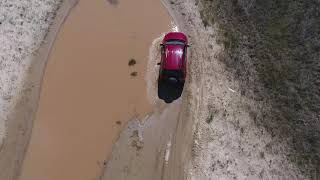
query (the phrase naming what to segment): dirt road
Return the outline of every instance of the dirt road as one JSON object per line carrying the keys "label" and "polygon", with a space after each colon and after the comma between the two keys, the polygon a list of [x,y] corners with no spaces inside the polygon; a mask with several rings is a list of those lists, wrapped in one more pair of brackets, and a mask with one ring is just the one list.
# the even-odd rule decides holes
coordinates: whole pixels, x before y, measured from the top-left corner
{"label": "dirt road", "polygon": [[[157,132],[157,126],[167,126],[164,124],[151,123],[147,128],[141,128],[141,133],[130,127],[124,132],[113,151],[112,157],[107,163],[104,173],[101,177],[102,180],[125,179],[162,179],[173,180],[246,179],[317,179],[318,174],[316,168],[308,168],[308,162],[297,157],[293,161],[304,162],[308,173],[302,171],[292,160],[290,143],[291,135],[285,140],[276,136],[261,125],[276,120],[265,118],[271,108],[265,101],[261,101],[260,97],[253,97],[254,92],[262,86],[258,84],[250,84],[254,88],[249,88],[242,82],[251,81],[255,78],[253,67],[240,65],[238,61],[247,62],[250,56],[250,50],[246,52],[248,36],[234,36],[233,29],[229,29],[225,32],[220,30],[224,29],[217,24],[217,19],[224,23],[233,23],[231,13],[246,12],[248,7],[236,3],[232,5],[223,1],[203,1],[205,5],[212,3],[219,6],[206,6],[207,11],[201,11],[201,1],[185,0],[168,1],[164,0],[164,4],[181,31],[185,31],[193,44],[188,64],[188,78],[180,108],[180,115],[174,125],[167,122],[168,128],[175,127],[173,133],[168,133],[164,140],[159,137],[144,135],[144,130]],[[233,64],[228,61],[230,54],[229,50],[234,48],[232,43],[239,46]],[[150,145],[156,150],[151,156],[142,149]],[[226,19],[220,19],[220,11],[225,11]],[[127,156],[121,148],[126,148],[132,157]],[[212,15],[213,7],[217,8],[216,17]],[[248,73],[241,77],[235,76],[239,72]],[[236,41],[235,37],[244,40],[240,43]],[[148,137],[148,142],[143,143],[144,137]],[[247,17],[248,19],[255,17],[254,13]],[[211,27],[207,24],[209,20],[212,21]],[[134,147],[138,145],[137,149],[129,146],[133,143]],[[154,172],[154,176],[149,176],[149,172]],[[239,15],[238,23],[243,21]],[[251,62],[260,62],[255,59]],[[135,164],[141,165],[136,168]],[[169,149],[167,152],[162,149]]]}
{"label": "dirt road", "polygon": [[[102,0],[90,1],[83,0],[74,8],[60,31],[50,56],[44,76],[38,111],[33,129],[32,137],[25,160],[21,180],[57,180],[72,179],[85,180],[96,177],[103,163],[120,131],[126,122],[134,118],[141,119],[154,110],[146,98],[146,88],[144,79],[149,47],[153,39],[170,28],[170,19],[160,1],[145,0],[141,2],[145,6],[142,10],[139,4],[129,1],[121,1],[116,4]],[[132,9],[139,10],[132,15]]]}
{"label": "dirt road", "polygon": [[[186,155],[187,149],[181,150],[186,144],[182,145],[185,141],[193,133],[188,133],[189,128],[185,125],[190,125],[184,117],[186,117],[186,101],[182,98],[186,96],[185,92],[180,99],[169,105],[164,105],[162,101],[157,98],[157,86],[158,68],[157,63],[160,58],[160,46],[163,36],[154,40],[149,51],[149,60],[145,78],[147,85],[147,94],[149,102],[154,106],[154,113],[141,122],[136,120],[130,122],[121,133],[120,137],[115,144],[112,150],[110,157],[105,161],[103,170],[98,180],[144,180],[151,179],[155,180],[172,179],[183,179],[183,167],[180,160],[181,154]],[[184,26],[178,22],[185,22],[178,20],[179,16],[170,11],[172,18],[182,27]],[[175,24],[172,31],[182,31]],[[165,7],[169,10],[168,2],[163,2]],[[188,89],[188,83],[185,88]],[[180,134],[186,132],[188,134]]]}
{"label": "dirt road", "polygon": [[[78,44],[53,48],[57,51],[65,52],[69,57],[55,56],[60,60],[52,61],[45,81],[42,101],[34,128],[33,138],[25,164],[29,164],[23,175],[28,180],[55,178],[56,179],[92,179],[98,176],[101,180],[110,179],[166,179],[170,180],[191,179],[319,179],[318,120],[318,85],[316,81],[320,72],[317,68],[318,59],[318,4],[307,1],[291,2],[260,1],[188,0],[162,0],[165,6],[181,31],[186,32],[192,45],[188,66],[188,74],[183,96],[179,101],[166,107],[157,100],[155,84],[156,74],[155,61],[158,57],[157,40],[152,45],[149,54],[149,63],[147,68],[147,51],[152,40],[160,34],[147,38],[151,41],[142,48],[132,43],[142,37],[138,34],[123,35],[132,42],[119,47],[132,47],[132,52],[145,49],[145,62],[140,64],[140,56],[134,57],[138,63],[129,67],[127,62],[132,58],[119,51],[119,59],[94,56],[83,54],[81,61],[60,61],[72,57],[76,57],[77,53],[65,49],[69,48],[84,53],[90,50],[108,51],[119,44],[107,44],[105,35],[93,39],[104,42],[104,47],[92,48],[95,42],[90,41],[90,36],[79,36],[79,32],[90,32],[92,27],[98,27],[95,32],[99,34],[101,29],[115,35],[119,30],[114,26],[119,20],[121,29],[134,22],[141,26],[144,21],[134,21],[135,14],[148,18],[140,11],[130,13],[128,20],[117,13],[123,2],[115,0],[99,1],[99,12],[92,9],[90,1],[83,0],[84,4],[89,3],[86,16],[75,20],[75,24],[85,21],[79,28],[70,28],[67,32],[71,34],[56,42],[62,42],[70,37],[76,37]],[[0,4],[3,9],[0,13],[1,56],[0,67],[0,143],[0,160],[0,180],[16,180],[19,174],[21,165],[31,133],[31,129],[37,106],[42,77],[48,54],[61,24],[75,1],[45,0],[3,0]],[[121,88],[117,85],[108,87],[103,80],[105,60],[117,60],[116,67],[126,67],[119,71],[119,78],[128,83]],[[129,99],[132,106],[126,106],[124,113],[120,112],[124,101],[109,108],[102,107],[109,104],[107,90],[116,93],[120,92]],[[68,90],[63,94],[63,88],[52,88],[49,84],[63,85],[63,81],[72,81],[72,77],[81,77],[89,86],[84,86],[80,80],[74,82],[76,89],[69,89],[73,84],[64,85]],[[137,121],[139,113],[144,114],[149,107],[156,107],[153,114],[143,121]],[[116,17],[104,17],[109,21],[94,21],[90,16],[103,17],[105,12]],[[59,99],[51,95],[57,92],[62,93],[66,102],[62,105],[58,103]],[[122,128],[125,128],[114,147],[110,157],[111,145]],[[90,91],[93,98],[88,97],[80,98],[93,87],[103,87],[97,91]],[[99,109],[87,111],[95,101],[99,102]],[[105,111],[115,116],[100,120],[99,115],[104,115]],[[69,68],[78,63],[88,68]],[[92,60],[97,71],[92,70],[88,59]],[[295,50],[290,47],[298,41],[300,46]],[[143,78],[145,74],[148,83],[145,91]],[[147,25],[142,30],[152,30],[154,26]],[[140,84],[139,87],[128,87],[129,83]],[[137,92],[137,98],[131,98],[131,91]],[[93,74],[102,82],[95,84]],[[133,116],[135,120],[128,124],[124,123]],[[139,4],[129,1],[123,4],[130,3],[134,7]],[[118,73],[106,67],[112,75]],[[124,14],[133,11],[130,6]],[[80,8],[73,14],[81,14]],[[113,107],[119,111],[109,112]],[[105,76],[109,81],[114,76]],[[135,110],[131,110],[135,105],[140,106]],[[74,72],[64,76],[64,72]],[[47,34],[50,23],[52,28]],[[56,91],[47,91],[48,87]],[[114,23],[105,27],[109,22]],[[110,3],[107,9],[106,2]]]}

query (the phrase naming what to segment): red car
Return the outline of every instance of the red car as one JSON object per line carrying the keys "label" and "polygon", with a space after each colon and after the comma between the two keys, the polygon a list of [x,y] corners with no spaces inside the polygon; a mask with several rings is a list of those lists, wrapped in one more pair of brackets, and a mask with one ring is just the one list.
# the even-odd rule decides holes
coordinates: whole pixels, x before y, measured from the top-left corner
{"label": "red car", "polygon": [[185,34],[181,32],[171,32],[166,34],[161,45],[161,62],[157,64],[160,65],[159,75],[158,82],[158,94],[159,98],[164,100],[166,103],[170,103],[174,100],[178,99],[181,95],[186,77],[187,51],[187,47],[189,47],[187,38]]}

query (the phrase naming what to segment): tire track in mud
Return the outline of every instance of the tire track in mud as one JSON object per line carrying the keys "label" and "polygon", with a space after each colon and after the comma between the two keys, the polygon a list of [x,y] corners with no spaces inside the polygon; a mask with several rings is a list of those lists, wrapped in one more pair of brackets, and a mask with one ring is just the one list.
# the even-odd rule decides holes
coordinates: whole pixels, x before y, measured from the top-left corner
{"label": "tire track in mud", "polygon": [[133,120],[129,122],[125,130],[121,134],[118,140],[115,144],[110,159],[105,164],[102,174],[99,178],[99,180],[122,180],[126,179],[135,180],[146,180],[148,179],[159,180],[163,179],[163,172],[165,171],[168,154],[171,150],[169,145],[171,142],[171,137],[173,136],[180,110],[180,101],[176,101],[160,112],[156,112],[150,116],[143,122],[137,120]]}
{"label": "tire track in mud", "polygon": [[[126,122],[136,116],[140,115],[139,119],[152,110],[146,98],[146,93],[144,77],[149,47],[154,37],[167,30],[170,23],[169,17],[157,1],[142,0],[139,4],[131,1],[121,2],[116,8],[103,1],[97,1],[91,2],[83,0],[79,3],[66,22],[53,51],[46,72],[46,77],[36,121],[32,140],[30,144],[24,165],[24,176],[20,179],[87,179],[96,176],[100,169],[99,164],[111,150],[113,144]],[[137,65],[128,67],[128,62],[131,58],[137,60]],[[141,145],[140,139],[133,141],[138,149]],[[140,9],[140,3],[149,8]],[[136,13],[130,13],[132,9],[139,9]],[[129,73],[139,73],[133,76]],[[86,169],[79,173],[79,169]],[[87,16],[88,12],[93,16]],[[110,83],[115,81],[115,76],[117,83]],[[139,22],[134,21],[139,18]]]}

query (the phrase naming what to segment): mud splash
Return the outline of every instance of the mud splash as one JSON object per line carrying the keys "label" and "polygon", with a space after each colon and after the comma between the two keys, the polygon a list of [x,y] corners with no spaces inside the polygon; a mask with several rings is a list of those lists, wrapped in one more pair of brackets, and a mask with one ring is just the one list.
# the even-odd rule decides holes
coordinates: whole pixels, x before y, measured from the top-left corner
{"label": "mud splash", "polygon": [[[148,59],[148,49],[154,38],[169,30],[170,19],[159,0],[142,0],[138,3],[133,1],[121,1],[115,6],[104,0],[97,0],[93,1],[81,0],[71,13],[67,20],[56,41],[49,59],[45,73],[39,105],[31,140],[24,164],[21,180],[68,180],[73,179],[86,180],[95,178],[103,166],[106,155],[110,153],[112,144],[127,121],[134,118],[140,119],[153,110],[146,98],[146,90],[144,78]],[[135,65],[131,66],[127,63],[132,59],[136,61]]]}
{"label": "mud splash", "polygon": [[157,64],[161,57],[160,56],[160,44],[164,36],[164,34],[161,34],[163,35],[158,38],[157,38],[153,41],[151,46],[149,50],[149,57],[145,79],[147,87],[147,97],[150,104],[155,105],[161,102],[158,98],[157,91],[157,81],[159,74],[159,67]]}

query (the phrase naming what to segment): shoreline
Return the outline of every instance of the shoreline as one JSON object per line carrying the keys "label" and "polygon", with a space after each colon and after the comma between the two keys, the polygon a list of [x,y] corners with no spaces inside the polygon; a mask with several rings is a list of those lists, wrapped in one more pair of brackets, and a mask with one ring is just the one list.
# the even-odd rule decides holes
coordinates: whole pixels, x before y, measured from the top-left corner
{"label": "shoreline", "polygon": [[23,162],[28,146],[32,132],[33,123],[38,106],[39,99],[42,81],[47,61],[58,33],[71,10],[76,4],[78,0],[68,0],[60,3],[57,8],[56,15],[53,20],[49,25],[47,32],[44,36],[44,38],[40,44],[40,47],[31,54],[29,69],[21,84],[30,84],[30,87],[22,87],[20,92],[18,92],[15,104],[7,120],[6,132],[7,132],[2,144],[0,154],[0,168],[4,173],[0,173],[0,180],[7,180],[18,179],[22,170]]}

